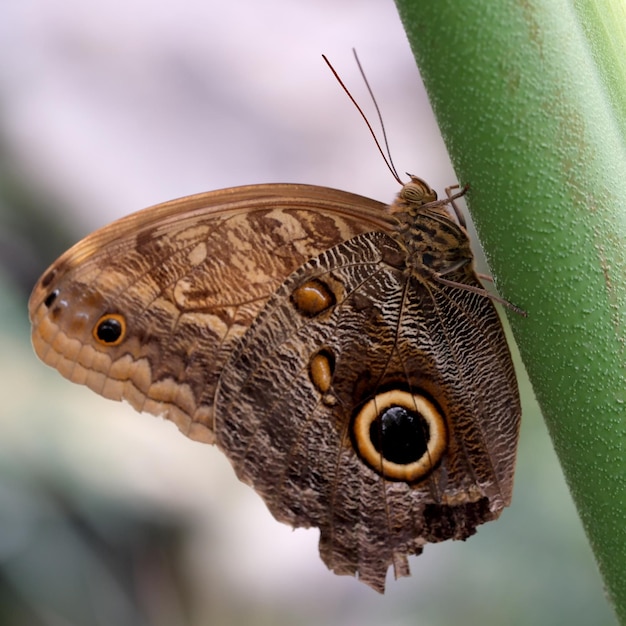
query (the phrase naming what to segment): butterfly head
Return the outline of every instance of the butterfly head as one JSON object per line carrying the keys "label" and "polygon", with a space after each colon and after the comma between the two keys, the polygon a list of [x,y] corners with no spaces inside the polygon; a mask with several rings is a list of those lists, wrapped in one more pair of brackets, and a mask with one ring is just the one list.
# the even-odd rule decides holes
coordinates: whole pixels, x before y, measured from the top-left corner
{"label": "butterfly head", "polygon": [[424,206],[437,201],[437,193],[422,179],[414,175],[410,175],[410,181],[404,184],[391,208],[391,213],[406,213],[415,214]]}

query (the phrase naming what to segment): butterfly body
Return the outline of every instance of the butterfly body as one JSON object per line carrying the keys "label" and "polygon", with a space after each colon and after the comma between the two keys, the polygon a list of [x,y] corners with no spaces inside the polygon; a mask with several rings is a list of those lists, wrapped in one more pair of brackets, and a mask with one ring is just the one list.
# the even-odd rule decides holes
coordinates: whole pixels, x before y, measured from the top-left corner
{"label": "butterfly body", "polygon": [[128,400],[135,408],[166,416],[190,437],[218,445],[230,459],[239,477],[256,488],[276,518],[296,526],[319,526],[321,558],[336,573],[354,575],[381,592],[389,564],[398,576],[408,574],[407,555],[420,553],[424,543],[469,537],[480,523],[497,517],[510,500],[520,411],[515,375],[498,314],[477,278],[467,235],[425,183],[414,177],[391,206],[327,188],[289,185],[261,185],[214,192],[162,205],[125,218],[83,240],[59,259],[35,286],[30,304],[34,346],[39,356],[65,376],[111,398]]}

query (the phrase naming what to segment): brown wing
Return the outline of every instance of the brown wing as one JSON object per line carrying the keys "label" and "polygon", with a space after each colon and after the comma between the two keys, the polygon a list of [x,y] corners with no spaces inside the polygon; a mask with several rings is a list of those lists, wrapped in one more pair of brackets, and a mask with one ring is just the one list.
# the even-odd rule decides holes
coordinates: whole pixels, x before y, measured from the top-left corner
{"label": "brown wing", "polygon": [[386,572],[391,564],[397,576],[408,575],[407,555],[420,553],[425,543],[469,537],[479,524],[497,517],[510,500],[520,413],[514,370],[497,312],[488,297],[462,289],[462,284],[481,286],[469,263],[446,275],[461,286],[443,285],[406,270],[406,249],[381,231],[359,235],[326,252],[296,271],[269,301],[226,364],[216,394],[216,437],[241,479],[254,486],[276,518],[292,525],[320,527],[320,552],[325,563],[336,573],[354,575],[380,592],[384,590]]}
{"label": "brown wing", "polygon": [[37,355],[71,381],[86,385],[109,399],[129,401],[135,409],[166,417],[176,423],[182,432],[195,439],[213,443],[213,396],[218,377],[231,351],[272,294],[291,272],[319,253],[359,233],[388,228],[391,220],[382,203],[348,193],[315,186],[278,184],[240,187],[187,197],[140,211],[93,233],[60,257],[44,274],[32,292],[29,304],[33,344]]}

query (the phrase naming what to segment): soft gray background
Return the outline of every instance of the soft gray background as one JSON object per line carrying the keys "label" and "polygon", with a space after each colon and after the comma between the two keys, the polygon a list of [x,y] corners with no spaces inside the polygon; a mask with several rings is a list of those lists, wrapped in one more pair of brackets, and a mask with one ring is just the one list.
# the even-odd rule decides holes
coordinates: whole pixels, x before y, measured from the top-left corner
{"label": "soft gray background", "polygon": [[0,415],[0,622],[8,624],[361,624],[613,624],[613,616],[604,601],[601,582],[528,384],[522,376],[525,409],[514,502],[498,522],[485,526],[468,542],[430,546],[411,562],[413,577],[389,583],[384,597],[353,580],[329,574],[317,556],[317,531],[293,531],[273,520],[258,497],[236,480],[227,461],[215,449],[186,440],[171,424],[108,401],[66,381],[36,360],[29,345],[25,300],[35,278],[68,245],[96,227],[142,207],[192,193],[249,183],[298,182],[337,187],[389,202],[397,189],[361,120],[320,59],[325,52],[375,123],[373,112],[350,52],[356,47],[382,108],[397,167],[424,177],[440,192],[455,179],[393,3],[389,0],[254,1],[128,0],[88,3],[77,0],[5,0],[0,8],[0,271],[0,382],[3,400]]}

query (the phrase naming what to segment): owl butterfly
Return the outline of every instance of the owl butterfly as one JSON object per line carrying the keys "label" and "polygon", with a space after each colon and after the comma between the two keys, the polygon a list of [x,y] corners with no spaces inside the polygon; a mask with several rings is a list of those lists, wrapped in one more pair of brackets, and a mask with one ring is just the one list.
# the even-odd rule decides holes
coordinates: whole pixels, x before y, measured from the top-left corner
{"label": "owl butterfly", "polygon": [[409,575],[407,556],[420,553],[425,543],[467,538],[485,521],[495,519],[510,502],[520,414],[516,377],[498,314],[475,272],[467,233],[424,181],[412,176],[391,206],[349,193],[316,186],[272,184],[233,188],[187,197],[140,211],[93,233],[61,256],[44,274],[33,290],[29,305],[34,348],[39,357],[69,379],[113,400],[127,400],[135,409],[166,417],[191,439],[216,444],[230,460],[239,478],[254,487],[277,520],[299,527],[319,527],[321,558],[334,573],[353,575],[382,593],[390,564],[397,577]]}

